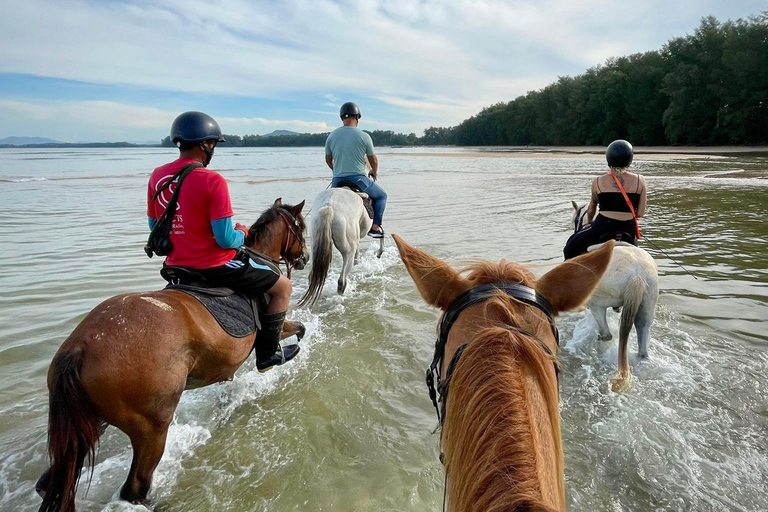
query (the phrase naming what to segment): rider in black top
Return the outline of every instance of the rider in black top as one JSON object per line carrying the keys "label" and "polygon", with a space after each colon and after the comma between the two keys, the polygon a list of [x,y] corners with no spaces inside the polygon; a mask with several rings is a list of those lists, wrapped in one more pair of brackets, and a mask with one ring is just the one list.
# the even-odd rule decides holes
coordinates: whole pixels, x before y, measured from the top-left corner
{"label": "rider in black top", "polygon": [[[644,215],[646,203],[646,189],[644,177],[627,171],[633,159],[633,149],[630,143],[624,140],[616,140],[609,145],[606,152],[606,158],[610,171],[595,179],[592,184],[592,195],[587,214],[587,222],[594,221],[585,228],[573,234],[568,240],[564,249],[564,258],[569,259],[584,253],[592,245],[618,238],[637,245],[637,227],[635,216],[639,218]],[[634,211],[634,216],[619,187],[617,180],[625,191]],[[599,214],[595,214],[599,205]]]}

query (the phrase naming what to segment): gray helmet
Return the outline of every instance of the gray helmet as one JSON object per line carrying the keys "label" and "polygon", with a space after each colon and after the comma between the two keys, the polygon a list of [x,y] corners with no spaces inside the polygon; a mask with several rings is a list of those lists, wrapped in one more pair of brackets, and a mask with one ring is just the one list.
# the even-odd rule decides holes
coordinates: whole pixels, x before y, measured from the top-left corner
{"label": "gray helmet", "polygon": [[351,102],[346,102],[341,106],[340,111],[340,116],[342,120],[348,117],[361,117],[360,109],[355,103]]}
{"label": "gray helmet", "polygon": [[173,143],[184,142],[201,142],[207,140],[215,140],[219,142],[226,142],[222,135],[221,129],[216,121],[210,116],[204,113],[195,111],[189,111],[181,114],[175,119],[171,127],[170,138]]}
{"label": "gray helmet", "polygon": [[633,160],[633,147],[628,141],[620,139],[612,142],[608,147],[606,151],[606,159],[609,167],[614,168],[624,168],[629,167]]}

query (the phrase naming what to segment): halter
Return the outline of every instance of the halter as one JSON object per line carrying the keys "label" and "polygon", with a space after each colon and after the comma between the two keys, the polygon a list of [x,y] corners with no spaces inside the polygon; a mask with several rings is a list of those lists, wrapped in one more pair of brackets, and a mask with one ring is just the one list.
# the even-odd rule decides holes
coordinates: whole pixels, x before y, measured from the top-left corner
{"label": "halter", "polygon": [[[426,382],[430,397],[436,411],[441,426],[445,417],[445,406],[447,399],[449,385],[453,371],[467,344],[461,345],[454,355],[447,370],[446,379],[441,381],[440,368],[444,355],[450,329],[463,311],[470,306],[478,304],[485,301],[501,292],[528,305],[535,307],[544,313],[548,317],[554,335],[559,346],[559,334],[554,319],[554,312],[549,302],[532,288],[517,283],[495,283],[486,285],[478,285],[459,295],[451,304],[446,311],[438,327],[438,332],[433,360],[426,372]],[[529,331],[513,326],[507,326],[508,329],[535,339],[546,353],[553,357],[552,352],[546,344]],[[439,393],[442,407],[438,405],[437,393]],[[556,364],[555,371],[558,372]]]}

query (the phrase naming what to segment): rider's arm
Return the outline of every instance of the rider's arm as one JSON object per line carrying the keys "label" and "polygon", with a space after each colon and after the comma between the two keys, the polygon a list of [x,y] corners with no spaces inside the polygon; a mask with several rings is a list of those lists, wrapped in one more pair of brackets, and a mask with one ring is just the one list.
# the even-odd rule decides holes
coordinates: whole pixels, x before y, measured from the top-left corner
{"label": "rider's arm", "polygon": [[326,163],[331,170],[333,170],[333,159],[332,155],[326,155],[325,158]]}
{"label": "rider's arm", "polygon": [[639,175],[638,174],[638,178],[640,183],[640,197],[637,210],[636,215],[639,218],[644,216],[646,207],[647,200],[646,187],[645,181],[643,176]]}
{"label": "rider's arm", "polygon": [[591,191],[591,197],[587,212],[587,222],[591,223],[593,221],[596,214],[598,204],[598,200],[597,179],[595,179],[592,184]]}
{"label": "rider's arm", "polygon": [[148,223],[150,231],[154,228],[157,222],[157,219],[150,217],[148,217]]}
{"label": "rider's arm", "polygon": [[244,244],[244,235],[243,231],[233,228],[231,217],[221,218],[223,219],[212,220],[211,224],[216,242],[221,247],[225,249],[233,249],[238,248]]}
{"label": "rider's arm", "polygon": [[376,155],[368,155],[367,158],[369,163],[371,167],[371,171],[369,172],[369,176],[375,181],[377,177],[378,165],[378,159]]}

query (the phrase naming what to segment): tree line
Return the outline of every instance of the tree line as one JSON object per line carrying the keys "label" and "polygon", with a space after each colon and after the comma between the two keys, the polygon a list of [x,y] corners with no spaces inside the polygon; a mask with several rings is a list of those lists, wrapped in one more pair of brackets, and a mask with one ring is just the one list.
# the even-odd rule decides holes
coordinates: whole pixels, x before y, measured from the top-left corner
{"label": "tree line", "polygon": [[670,40],[661,50],[614,58],[575,77],[563,77],[543,89],[531,92],[512,101],[491,106],[452,129],[446,140],[461,145],[605,145],[620,137],[639,145],[660,145],[763,144],[768,142],[768,12],[743,20],[720,22],[713,17],[705,17],[693,34]]}
{"label": "tree line", "polygon": [[[659,50],[613,58],[575,77],[565,76],[541,90],[532,91],[511,101],[492,105],[454,127],[428,127],[422,137],[380,130],[368,131],[376,146],[453,145],[605,145],[621,137],[637,145],[669,145],[768,144],[768,11],[760,15],[723,23],[712,17],[705,17],[693,34],[672,39]],[[328,133],[307,134],[226,136],[227,146],[323,146]],[[163,146],[173,146],[167,136],[162,142]]]}

